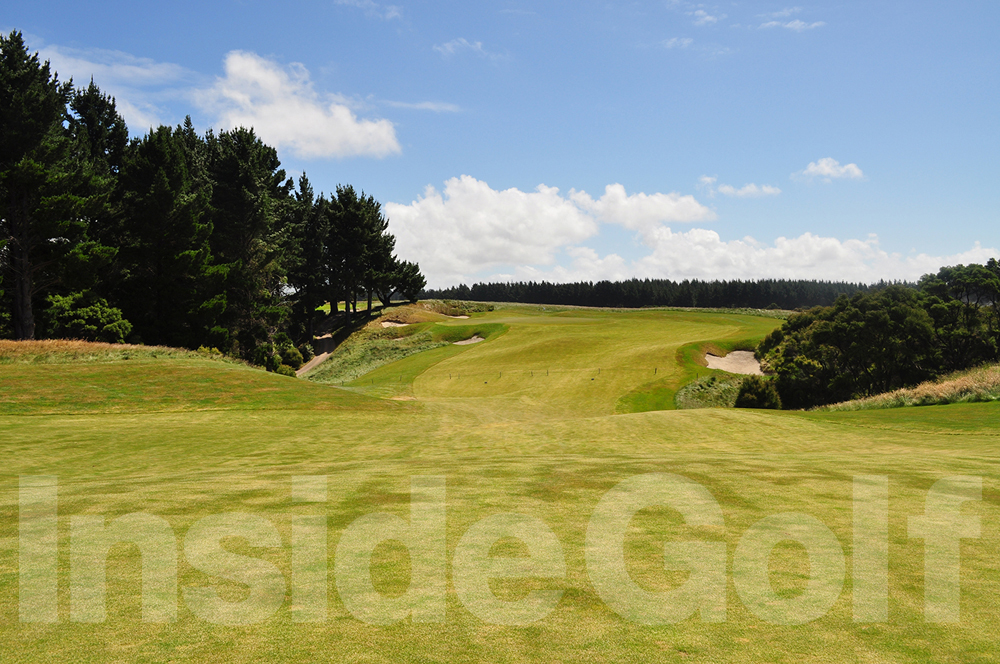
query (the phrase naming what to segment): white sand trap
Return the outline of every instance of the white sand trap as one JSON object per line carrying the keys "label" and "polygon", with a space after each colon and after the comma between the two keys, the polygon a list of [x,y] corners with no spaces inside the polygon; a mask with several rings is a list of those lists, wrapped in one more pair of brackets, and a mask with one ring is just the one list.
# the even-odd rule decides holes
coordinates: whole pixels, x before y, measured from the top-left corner
{"label": "white sand trap", "polygon": [[477,335],[468,339],[456,342],[454,342],[454,345],[468,345],[478,343],[485,340],[481,337]]}
{"label": "white sand trap", "polygon": [[383,328],[387,328],[404,327],[408,325],[407,323],[402,323],[394,321],[384,321],[380,323]]}
{"label": "white sand trap", "polygon": [[456,319],[467,319],[470,317],[467,315],[459,315],[457,316],[448,316],[448,317]]}
{"label": "white sand trap", "polygon": [[736,374],[757,375],[763,375],[759,363],[755,358],[753,352],[747,351],[732,351],[724,357],[721,357],[710,354],[706,354],[705,358],[710,369],[716,369]]}

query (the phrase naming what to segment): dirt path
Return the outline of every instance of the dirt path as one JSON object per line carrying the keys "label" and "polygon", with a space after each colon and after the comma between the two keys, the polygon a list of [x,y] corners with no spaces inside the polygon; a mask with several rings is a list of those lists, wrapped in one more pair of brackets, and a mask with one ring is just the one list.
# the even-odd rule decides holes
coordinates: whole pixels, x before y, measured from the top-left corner
{"label": "dirt path", "polygon": [[321,353],[305,364],[296,371],[296,376],[300,377],[323,362],[331,353]]}

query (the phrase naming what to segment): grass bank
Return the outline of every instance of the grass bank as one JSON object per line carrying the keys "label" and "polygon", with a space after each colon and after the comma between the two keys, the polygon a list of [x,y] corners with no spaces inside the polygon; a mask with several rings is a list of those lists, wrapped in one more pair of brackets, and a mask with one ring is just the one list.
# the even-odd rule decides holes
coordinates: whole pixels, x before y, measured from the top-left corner
{"label": "grass bank", "polygon": [[1000,400],[1000,365],[989,365],[954,373],[933,381],[929,381],[912,388],[905,388],[890,392],[822,407],[816,410],[837,411],[845,411],[879,409],[973,402],[990,402]]}

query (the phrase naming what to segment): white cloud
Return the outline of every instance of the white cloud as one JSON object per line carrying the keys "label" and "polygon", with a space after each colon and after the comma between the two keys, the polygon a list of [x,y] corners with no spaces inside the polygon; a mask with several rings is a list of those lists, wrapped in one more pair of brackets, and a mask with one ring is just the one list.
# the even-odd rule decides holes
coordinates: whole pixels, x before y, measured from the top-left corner
{"label": "white cloud", "polygon": [[[674,194],[627,194],[621,184],[609,185],[598,200],[579,190],[562,196],[558,189],[541,185],[529,193],[515,188],[499,191],[468,175],[446,181],[443,193],[428,185],[424,195],[409,204],[387,203],[385,208],[400,256],[419,262],[433,289],[479,280],[545,280],[559,282],[637,278],[698,279],[823,279],[873,283],[879,280],[914,280],[947,264],[980,263],[999,255],[995,248],[984,248],[977,242],[970,250],[950,255],[911,254],[905,256],[882,249],[875,234],[865,239],[841,239],[808,233],[767,243],[748,237],[726,241],[714,230],[703,228],[675,231],[668,224],[715,217],[712,212],[689,196]],[[636,231],[640,254],[633,259],[599,251],[602,225],[618,225]],[[701,184],[714,187],[716,178],[703,175]]]}
{"label": "white cloud", "polygon": [[982,247],[978,242],[969,250],[955,254],[934,256],[924,253],[904,256],[882,250],[876,237],[843,240],[806,233],[796,238],[779,237],[771,244],[764,244],[751,237],[724,242],[715,231],[699,228],[677,233],[664,225],[646,236],[647,254],[634,261],[628,261],[613,253],[602,257],[590,247],[572,247],[565,252],[571,260],[568,266],[559,265],[544,269],[533,266],[519,266],[504,275],[492,275],[482,280],[504,276],[508,279],[562,282],[648,278],[717,280],[782,278],[791,279],[811,279],[874,283],[880,280],[916,280],[944,265],[983,263],[999,254],[996,249]]}
{"label": "white cloud", "polygon": [[683,195],[673,192],[668,194],[658,193],[651,194],[639,193],[628,195],[622,184],[612,184],[606,186],[604,195],[595,200],[585,191],[570,190],[569,198],[581,208],[603,222],[617,224],[629,229],[645,232],[661,223],[677,222],[688,223],[715,219],[715,212],[700,203],[692,195]]}
{"label": "white cloud", "polygon": [[384,103],[392,107],[414,110],[425,110],[440,113],[445,112],[452,113],[461,112],[462,109],[457,105],[445,102],[436,102],[430,101],[411,103],[413,102],[386,101]]}
{"label": "white cloud", "polygon": [[754,183],[749,183],[740,188],[735,187],[727,184],[720,184],[716,187],[717,178],[710,176],[702,176],[699,179],[699,186],[707,191],[708,195],[713,197],[718,193],[729,197],[746,198],[755,198],[767,196],[774,196],[780,194],[781,190],[777,187],[770,185],[758,185]]}
{"label": "white cloud", "polygon": [[769,21],[758,26],[762,29],[766,29],[780,27],[798,32],[802,32],[806,30],[814,29],[825,25],[825,22],[821,21],[811,23],[807,23],[797,19],[788,22],[774,21]]}
{"label": "white cloud", "polygon": [[442,193],[430,185],[422,196],[409,204],[387,203],[384,208],[397,242],[396,246],[400,255],[418,261],[431,282],[441,285],[459,281],[485,269],[518,264],[547,265],[553,263],[556,252],[565,246],[578,243],[594,235],[598,229],[597,222],[554,188],[539,185],[534,192],[525,192],[515,188],[500,191],[492,189],[486,182],[465,175],[447,180]]}
{"label": "white cloud", "polygon": [[718,192],[726,196],[744,198],[751,198],[777,195],[782,192],[779,188],[769,185],[763,185],[759,186],[753,183],[749,183],[738,189],[730,185],[722,184],[718,186]]}
{"label": "white cloud", "polygon": [[147,58],[140,58],[124,52],[97,48],[81,49],[52,45],[44,45],[38,49],[41,59],[49,61],[62,80],[73,79],[75,86],[85,87],[92,78],[101,90],[115,98],[118,112],[122,115],[132,130],[141,133],[162,123],[168,114],[163,107],[164,102],[185,94],[179,86],[187,86],[197,79],[197,75],[177,64],[160,62]]}
{"label": "white cloud", "polygon": [[[557,188],[540,185],[531,193],[517,189],[493,190],[486,182],[464,175],[447,181],[442,193],[429,185],[423,196],[409,204],[387,203],[385,209],[401,255],[418,261],[432,284],[445,285],[468,279],[471,275],[503,266],[519,266],[522,271],[553,265],[560,251],[581,261],[586,256],[596,257],[589,248],[575,246],[597,233],[602,222],[646,233],[666,222],[690,222],[714,219],[714,213],[691,197],[675,193],[627,194],[621,184],[608,185],[603,195],[596,200],[584,191],[572,190],[564,197]],[[595,263],[606,267],[620,260],[604,258]]]}
{"label": "white cloud", "polygon": [[701,9],[693,11],[688,14],[694,17],[694,24],[700,26],[713,24],[726,17],[726,15],[713,16]]}
{"label": "white cloud", "polygon": [[881,249],[877,238],[840,240],[806,233],[796,238],[778,237],[772,245],[765,245],[750,237],[726,242],[713,230],[693,229],[683,233],[675,233],[665,226],[648,235],[646,243],[651,249],[651,253],[632,264],[636,276],[646,277],[724,279],[803,278],[871,282],[896,279],[916,280],[923,274],[937,270],[941,265],[974,262],[982,263],[997,253],[995,249],[983,249],[978,243],[970,250],[953,256],[933,256],[922,254],[904,257]]}
{"label": "white cloud", "polygon": [[785,18],[793,15],[798,13],[802,11],[801,7],[796,6],[796,7],[785,8],[779,11],[761,15],[759,16],[765,16],[773,18]]}
{"label": "white cloud", "polygon": [[450,57],[465,52],[471,52],[481,57],[495,61],[505,59],[505,55],[489,51],[484,48],[482,42],[471,42],[463,37],[431,47],[436,51],[440,53],[445,57]]}
{"label": "white cloud", "polygon": [[358,118],[341,96],[316,93],[304,65],[294,64],[286,68],[250,52],[232,51],[225,58],[224,66],[225,76],[217,79],[215,85],[196,94],[196,102],[207,111],[215,114],[219,125],[226,129],[242,126],[253,127],[262,140],[279,149],[288,149],[298,156],[304,158],[345,157],[362,155],[380,157],[400,151],[393,124],[385,119],[370,120]]}
{"label": "white cloud", "polygon": [[381,5],[371,0],[335,0],[335,4],[345,6],[350,6],[364,10],[367,16],[374,18],[379,18],[384,20],[397,19],[402,18],[401,7],[394,5]]}
{"label": "white cloud", "polygon": [[693,39],[689,38],[677,38],[675,37],[661,42],[662,46],[668,49],[672,49],[676,48],[681,49],[686,48],[693,43]]}
{"label": "white cloud", "polygon": [[808,178],[819,177],[829,182],[833,179],[860,179],[864,177],[862,170],[854,163],[842,165],[835,159],[827,157],[808,164],[806,168],[799,174]]}

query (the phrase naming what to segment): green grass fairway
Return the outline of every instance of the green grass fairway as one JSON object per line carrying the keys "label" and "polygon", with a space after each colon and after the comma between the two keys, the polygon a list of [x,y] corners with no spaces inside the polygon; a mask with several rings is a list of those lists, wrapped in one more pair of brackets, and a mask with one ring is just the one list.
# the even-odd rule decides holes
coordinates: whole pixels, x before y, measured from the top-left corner
{"label": "green grass fairway", "polygon": [[[1000,662],[1000,403],[978,403],[849,412],[774,412],[721,409],[672,410],[674,393],[688,381],[714,373],[696,363],[702,351],[748,347],[781,321],[741,313],[643,310],[629,312],[542,307],[505,307],[470,318],[423,322],[441,338],[446,328],[462,339],[475,328],[492,330],[486,341],[470,346],[443,345],[384,365],[342,386],[286,378],[191,354],[84,362],[0,361],[0,578],[0,661],[403,662]],[[644,624],[621,617],[600,595],[584,551],[589,523],[601,500],[619,483],[650,473],[673,473],[701,485],[718,503],[725,525],[687,525],[672,507],[647,506],[627,521],[622,548],[625,568],[637,588],[654,593],[684,585],[688,573],[665,570],[665,543],[683,541],[725,543],[724,621],[709,622],[696,615],[672,624]],[[357,519],[376,512],[411,519],[411,477],[444,477],[447,561],[444,622],[373,624],[355,618],[340,596],[336,574],[341,536]],[[847,573],[827,612],[803,624],[776,624],[755,614],[742,599],[735,576],[737,546],[754,523],[782,512],[809,515],[831,530],[843,551]],[[177,620],[166,624],[141,621],[141,563],[136,547],[118,543],[108,554],[107,618],[94,624],[71,621],[70,519],[88,514],[113,518],[137,512],[163,517],[176,535],[178,558]],[[488,581],[492,594],[504,601],[522,600],[532,591],[562,592],[551,613],[525,626],[486,622],[465,607],[454,582],[455,551],[474,523],[501,513],[518,513],[542,521],[555,535],[565,563],[565,574]],[[212,587],[225,602],[245,599],[247,586],[193,567],[183,543],[199,518],[243,511],[267,519],[281,536],[281,547],[254,547],[238,536],[222,539],[224,549],[270,563],[284,574],[287,595],[272,616],[248,627],[212,624],[193,613],[184,593]],[[961,539],[960,618],[956,623],[927,623],[924,614],[924,541],[908,537],[908,517],[924,514],[927,493],[939,479],[959,475],[982,478],[982,499],[965,502],[960,515],[979,518],[981,537]],[[19,621],[19,476],[58,477],[58,622],[28,623]],[[888,619],[857,623],[853,617],[856,567],[852,512],[853,477],[863,475],[888,476]],[[293,520],[310,514],[327,517],[328,611],[322,622],[297,622],[299,600],[291,584]],[[801,595],[811,568],[802,546],[785,540],[767,557],[773,604]],[[387,540],[373,550],[370,581],[381,598],[406,596],[413,560],[401,543]],[[327,476],[325,502],[293,501],[292,477]],[[507,537],[489,549],[495,559],[525,556],[525,544]]]}

